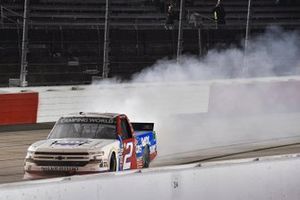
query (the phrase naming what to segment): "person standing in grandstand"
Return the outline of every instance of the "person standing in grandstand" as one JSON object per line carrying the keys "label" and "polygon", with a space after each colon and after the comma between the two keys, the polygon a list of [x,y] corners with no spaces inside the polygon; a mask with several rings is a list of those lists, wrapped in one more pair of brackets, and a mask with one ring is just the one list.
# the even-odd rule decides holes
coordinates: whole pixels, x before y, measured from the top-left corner
{"label": "person standing in grandstand", "polygon": [[226,14],[224,7],[221,1],[222,0],[218,0],[216,5],[214,9],[213,10],[213,17],[216,23],[216,27],[217,29],[218,25],[222,25],[226,24],[225,18]]}
{"label": "person standing in grandstand", "polygon": [[174,23],[174,9],[172,3],[170,3],[168,7],[167,13],[167,17],[165,25],[165,27],[168,31],[169,30],[173,29]]}

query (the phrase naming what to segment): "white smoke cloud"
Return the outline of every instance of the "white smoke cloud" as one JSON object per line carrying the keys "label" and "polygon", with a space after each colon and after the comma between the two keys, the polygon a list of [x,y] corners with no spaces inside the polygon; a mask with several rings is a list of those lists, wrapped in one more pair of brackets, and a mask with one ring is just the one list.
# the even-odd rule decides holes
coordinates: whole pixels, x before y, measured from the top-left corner
{"label": "white smoke cloud", "polygon": [[[154,121],[158,133],[159,151],[160,156],[177,152],[184,152],[244,142],[256,141],[278,137],[290,136],[299,132],[300,128],[294,121],[297,117],[270,116],[258,118],[251,116],[242,119],[214,118],[204,116],[207,112],[209,88],[213,79],[226,79],[246,77],[259,77],[283,75],[295,75],[300,73],[300,63],[299,59],[300,51],[300,38],[298,32],[286,32],[276,26],[267,29],[265,33],[250,40],[246,58],[242,49],[234,48],[223,50],[210,50],[204,58],[199,58],[191,56],[183,56],[179,65],[175,60],[164,60],[158,61],[152,66],[135,75],[130,83],[121,84],[117,81],[95,82],[87,93],[99,93],[89,100],[89,105],[85,106],[85,110],[104,112],[116,112],[125,113],[134,121]],[[254,103],[253,107],[260,106],[259,101]],[[239,99],[233,99],[232,104],[236,103]],[[266,93],[261,99],[268,98]],[[207,80],[202,83],[198,80]],[[283,127],[282,123],[286,123]]]}
{"label": "white smoke cloud", "polygon": [[256,77],[283,75],[293,75],[300,72],[300,63],[299,59],[300,51],[300,38],[298,32],[286,32],[278,27],[269,27],[264,34],[256,37],[250,40],[246,57],[244,57],[244,49],[232,48],[220,51],[215,49],[209,51],[207,55],[203,58],[199,58],[190,56],[182,56],[181,64],[177,64],[175,60],[163,60],[159,61],[153,66],[141,72],[134,77],[133,82],[155,82],[184,81],[210,79],[223,78]]}

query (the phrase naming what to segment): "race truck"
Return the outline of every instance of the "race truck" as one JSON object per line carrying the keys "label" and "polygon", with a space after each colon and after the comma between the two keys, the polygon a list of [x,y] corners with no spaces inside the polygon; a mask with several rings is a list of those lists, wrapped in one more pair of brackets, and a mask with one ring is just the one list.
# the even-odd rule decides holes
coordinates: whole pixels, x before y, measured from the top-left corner
{"label": "race truck", "polygon": [[148,168],[150,162],[156,157],[157,153],[156,133],[153,131],[154,123],[131,123],[125,114],[105,113],[89,113],[79,112],[81,113],[67,115],[60,118],[55,124],[48,136],[47,140],[38,141],[31,145],[28,149],[24,164],[24,179],[30,179],[57,176],[115,171],[144,168]]}

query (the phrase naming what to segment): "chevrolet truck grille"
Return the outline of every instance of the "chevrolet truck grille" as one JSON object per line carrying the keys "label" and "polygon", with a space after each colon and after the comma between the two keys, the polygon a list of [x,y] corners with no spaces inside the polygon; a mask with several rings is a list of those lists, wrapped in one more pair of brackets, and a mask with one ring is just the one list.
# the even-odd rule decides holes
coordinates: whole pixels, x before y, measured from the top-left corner
{"label": "chevrolet truck grille", "polygon": [[47,161],[39,160],[35,160],[34,163],[39,166],[76,166],[81,167],[86,165],[90,162],[88,161]]}
{"label": "chevrolet truck grille", "polygon": [[34,160],[49,161],[78,161],[76,160],[83,161],[88,161],[89,159],[89,154],[85,152],[82,153],[78,152],[73,153],[71,152],[66,152],[68,153],[62,152],[35,152],[33,158]]}

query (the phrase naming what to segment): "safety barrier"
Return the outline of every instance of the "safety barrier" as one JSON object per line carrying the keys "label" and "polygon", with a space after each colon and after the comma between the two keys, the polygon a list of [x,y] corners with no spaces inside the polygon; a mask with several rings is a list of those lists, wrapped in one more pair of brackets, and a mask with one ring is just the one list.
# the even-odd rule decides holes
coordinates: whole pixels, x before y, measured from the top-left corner
{"label": "safety barrier", "polygon": [[[75,86],[31,87],[26,89],[37,92],[24,93],[18,88],[3,88],[2,90],[6,92],[13,92],[13,94],[0,94],[0,125],[9,124],[53,122],[57,120],[61,115],[69,113],[82,111],[121,112],[127,111],[125,107],[139,106],[137,101],[136,105],[128,104],[128,95],[137,95],[136,91],[140,91],[138,100],[142,100],[151,99],[152,113],[157,109],[164,109],[171,114],[204,113],[214,115],[241,115],[267,113],[300,112],[300,96],[298,91],[300,90],[300,77],[285,77],[275,78],[265,78],[233,80],[202,81],[177,83],[155,84],[148,83],[146,84],[114,84],[87,86]],[[124,97],[124,94],[128,94],[125,100],[121,98],[110,98],[108,91],[114,91],[113,97],[119,96]],[[108,101],[110,105],[106,105]]]}
{"label": "safety barrier", "polygon": [[210,101],[208,113],[215,115],[235,115],[242,116],[240,115],[275,113],[283,113],[300,112],[300,81],[294,80],[288,80],[286,81],[280,81],[260,82],[260,81],[238,84],[212,84],[210,91]]}
{"label": "safety barrier", "polygon": [[52,179],[47,180],[0,185],[0,200],[11,200],[20,199],[25,200],[40,199],[47,200],[54,199],[75,200],[90,199],[88,200],[109,199],[141,199],[146,200],[161,199],[165,200],[170,199],[174,200],[179,199],[189,200],[190,199],[203,199],[207,200],[222,199],[238,200],[269,199],[281,199],[298,200],[300,196],[300,191],[298,186],[300,185],[300,158],[296,155],[292,155],[288,158],[278,158],[252,159],[241,161],[240,160],[229,163],[209,163],[203,166],[195,164],[186,166],[182,166],[158,168],[146,170],[121,173],[111,173],[87,176]]}

